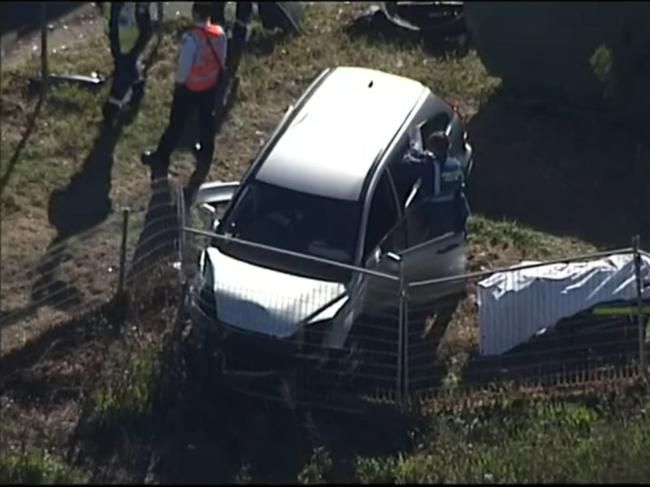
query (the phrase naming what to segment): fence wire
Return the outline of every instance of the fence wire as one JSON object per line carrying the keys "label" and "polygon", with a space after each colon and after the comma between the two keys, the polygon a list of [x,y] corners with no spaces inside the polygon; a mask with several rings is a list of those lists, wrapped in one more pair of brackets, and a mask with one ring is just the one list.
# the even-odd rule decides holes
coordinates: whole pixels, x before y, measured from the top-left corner
{"label": "fence wire", "polygon": [[[638,375],[647,347],[645,330],[640,336],[638,298],[633,284],[636,276],[630,248],[545,262],[529,263],[511,268],[419,282],[409,284],[405,275],[383,280],[358,268],[352,274],[363,275],[368,286],[358,305],[363,311],[356,314],[343,347],[346,352],[342,357],[328,350],[326,354],[338,368],[319,370],[322,381],[316,381],[314,370],[292,365],[294,391],[305,403],[340,404],[348,397],[377,398],[403,406],[445,394],[487,387],[492,384],[535,384],[551,387],[586,384],[605,378],[629,377],[631,371]],[[234,268],[219,257],[213,265],[213,273],[220,277],[219,284],[200,295],[197,306],[212,320],[212,329],[227,329],[229,336],[273,336],[266,344],[269,349],[295,346],[308,335],[315,346],[311,350],[321,351],[335,319],[312,326],[304,324],[302,308],[316,309],[319,303],[329,303],[338,297],[339,290],[320,290],[321,295],[299,295],[283,289],[282,279],[301,268],[297,262],[271,285],[258,282],[252,273],[250,281],[237,280]],[[580,267],[606,257],[626,261],[615,278],[609,277],[597,287],[602,291],[605,286],[616,299],[602,301],[594,288],[573,282],[569,289],[554,288],[544,283],[544,271],[550,267],[574,264]],[[193,228],[186,228],[188,247],[185,262],[188,276],[197,276],[201,252],[207,248],[221,249],[223,243],[237,240]],[[489,281],[501,278],[501,286],[508,289],[506,299],[488,303]],[[260,346],[242,339],[236,354],[243,363],[256,355]],[[279,332],[274,310],[282,310],[294,332]],[[265,249],[271,262],[283,259],[281,249]],[[353,292],[358,284],[348,277],[345,293]],[[650,260],[644,269],[643,281],[650,283]],[[188,222],[207,228],[197,218],[190,215]],[[255,247],[254,243],[237,241],[237,245]],[[514,292],[519,284],[528,294]],[[213,343],[210,347],[223,350],[224,345]]]}
{"label": "fence wire", "polygon": [[[205,353],[209,363],[200,365],[240,389],[269,398],[288,398],[292,403],[311,404],[335,408],[342,403],[363,398],[379,402],[394,402],[400,391],[402,369],[399,330],[399,281],[395,278],[370,275],[308,256],[287,255],[278,249],[267,254],[250,254],[257,266],[244,257],[234,264],[233,254],[242,255],[242,249],[255,249],[255,244],[238,241],[234,248],[232,241],[215,234],[190,231],[188,240],[194,248],[187,260],[192,266],[193,283],[190,290],[189,313],[197,332],[195,354]],[[203,280],[198,264],[201,249],[207,249],[208,258],[203,265],[203,274],[212,274],[212,278]],[[288,266],[294,266],[298,273],[282,272]],[[340,279],[342,273],[347,275],[347,279]]]}
{"label": "fence wire", "polygon": [[[404,406],[463,391],[482,390],[495,384],[518,384],[532,388],[577,386],[604,380],[621,380],[641,372],[649,346],[647,332],[650,304],[650,254],[639,250],[642,265],[637,269],[629,249],[418,282],[409,282],[407,275],[388,275],[315,257],[263,246],[215,234],[211,224],[193,208],[186,214],[180,190],[167,182],[153,183],[148,200],[126,212],[113,213],[99,225],[61,241],[54,241],[41,257],[3,261],[0,324],[5,352],[50,328],[113,300],[120,288],[135,294],[157,288],[164,280],[184,278],[189,290],[185,302],[191,328],[190,350],[205,372],[255,396],[288,398],[292,403],[341,408],[358,400]],[[591,287],[585,285],[595,274],[586,273],[563,289],[543,272],[569,263],[580,267],[603,258],[620,259],[619,273]],[[606,303],[596,297],[606,289],[612,298]],[[209,265],[199,268],[205,253],[210,256]],[[206,267],[211,267],[212,283],[207,286]]]}
{"label": "fence wire", "polygon": [[[619,263],[618,271],[607,275],[598,273],[605,267],[593,265],[595,260],[584,257],[568,260],[575,270],[571,278],[560,279],[560,274],[569,268],[563,264],[542,262],[493,273],[481,273],[441,281],[440,285],[466,290],[463,295],[452,292],[430,304],[409,304],[408,331],[405,388],[412,398],[433,397],[443,392],[480,388],[492,383],[519,383],[532,382],[549,386],[564,382],[570,376],[572,384],[579,384],[601,371],[631,369],[644,373],[638,366],[643,363],[648,349],[646,341],[650,298],[649,286],[639,306],[633,253],[606,254]],[[434,296],[441,295],[435,280],[410,285],[408,293],[412,300],[419,294]],[[650,283],[650,260],[646,261],[641,279]]]}
{"label": "fence wire", "polygon": [[[2,334],[2,352],[20,346],[50,328],[86,313],[112,300],[118,291],[120,275],[124,276],[123,285],[127,287],[142,283],[158,269],[179,260],[179,238],[178,201],[180,192],[174,186],[156,182],[150,191],[149,201],[141,209],[127,210],[126,228],[123,211],[111,213],[105,220],[91,228],[62,240],[55,239],[41,256],[10,259],[3,255],[1,294],[0,330]],[[122,263],[119,256],[123,253],[126,259]]]}

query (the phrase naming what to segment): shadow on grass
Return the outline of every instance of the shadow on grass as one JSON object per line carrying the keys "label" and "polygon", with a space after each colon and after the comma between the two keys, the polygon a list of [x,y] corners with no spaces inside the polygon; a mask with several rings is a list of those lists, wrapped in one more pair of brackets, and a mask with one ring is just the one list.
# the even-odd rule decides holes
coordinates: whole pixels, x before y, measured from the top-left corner
{"label": "shadow on grass", "polygon": [[595,318],[584,313],[560,321],[553,329],[542,335],[529,340],[500,355],[492,356],[479,356],[477,352],[473,353],[462,373],[464,384],[469,386],[483,384],[503,380],[507,381],[538,380],[554,385],[563,374],[572,377],[602,368],[621,368],[632,363],[638,356],[639,347],[638,332],[635,320],[626,317],[616,318]]}
{"label": "shadow on grass", "polygon": [[640,233],[642,241],[650,242],[650,192],[647,185],[650,180],[650,137],[608,121],[605,114],[562,111],[549,105],[527,103],[522,99],[516,99],[503,90],[493,95],[468,123],[468,132],[475,151],[476,164],[469,184],[469,201],[474,211],[490,218],[514,220],[535,229],[560,236],[576,237],[603,247],[619,246],[628,247],[632,236]]}
{"label": "shadow on grass", "polygon": [[268,56],[272,55],[275,49],[278,44],[289,39],[295,35],[286,31],[278,29],[271,30],[255,30],[251,33],[250,37],[244,45],[242,52],[247,55],[260,56]]}
{"label": "shadow on grass", "polygon": [[204,390],[198,395],[183,394],[182,402],[177,404],[161,432],[158,447],[158,479],[164,483],[235,483],[245,472],[251,482],[293,484],[315,448],[324,447],[330,454],[338,469],[330,475],[341,480],[352,478],[356,456],[389,455],[410,447],[409,434],[415,422],[396,413],[380,415],[353,414],[327,410],[311,410],[303,408],[293,411],[277,403],[225,390],[213,391]]}
{"label": "shadow on grass", "polygon": [[3,193],[7,186],[11,176],[19,160],[20,156],[36,126],[36,122],[46,98],[46,92],[41,91],[39,98],[32,114],[28,120],[27,126],[21,139],[15,149],[7,165],[7,168],[0,179],[0,197]]}
{"label": "shadow on grass", "polygon": [[[57,296],[57,301],[50,304],[65,310],[72,308],[80,304],[82,298],[79,290],[72,285],[55,278],[56,271],[61,262],[65,252],[67,238],[91,228],[105,220],[113,210],[110,197],[112,168],[114,163],[114,152],[125,127],[131,124],[137,115],[142,101],[142,96],[134,97],[127,111],[119,116],[114,126],[102,125],[93,143],[92,149],[86,158],[80,171],[76,173],[65,187],[56,189],[51,193],[48,206],[48,216],[50,223],[57,229],[57,234],[48,247],[37,268],[39,276],[32,288],[32,304],[25,310],[28,314],[34,311],[49,296]],[[156,36],[156,40],[145,61],[143,76],[146,80],[148,72],[156,59],[160,42],[160,36]]]}
{"label": "shadow on grass", "polygon": [[166,259],[178,258],[180,227],[178,215],[178,201],[180,200],[179,191],[171,186],[168,179],[159,179],[152,183],[152,193],[148,204],[143,227],[138,239],[132,261],[132,265],[129,271],[129,279],[137,277],[141,278],[148,271]]}
{"label": "shadow on grass", "polygon": [[78,348],[79,344],[90,339],[99,337],[107,333],[111,335],[115,329],[104,325],[108,323],[119,323],[122,319],[123,311],[119,308],[123,303],[109,302],[98,306],[94,311],[89,312],[80,318],[71,319],[47,330],[21,347],[4,354],[0,360],[0,378],[4,385],[13,373],[20,369],[29,370],[41,361],[47,354],[52,353],[52,348],[58,348],[57,354],[64,356],[73,349]]}
{"label": "shadow on grass", "polygon": [[415,392],[422,390],[436,390],[444,385],[444,380],[447,375],[447,367],[440,363],[440,345],[448,329],[460,302],[465,298],[465,294],[455,294],[437,304],[430,310],[409,311],[408,320],[408,381],[410,391]]}
{"label": "shadow on grass", "polygon": [[[80,172],[76,173],[66,187],[55,189],[50,196],[48,207],[49,222],[56,228],[57,234],[42,257],[37,267],[38,276],[32,287],[32,305],[37,308],[45,299],[50,304],[65,311],[80,304],[81,300],[81,292],[73,285],[55,278],[56,272],[65,254],[67,238],[89,229],[105,220],[112,211],[110,196],[111,182],[111,172],[114,160],[113,153],[122,131],[122,124],[114,129],[102,129],[96,138],[92,150],[86,159]],[[56,301],[49,302],[48,296],[57,297]],[[68,296],[63,300],[62,295]]]}

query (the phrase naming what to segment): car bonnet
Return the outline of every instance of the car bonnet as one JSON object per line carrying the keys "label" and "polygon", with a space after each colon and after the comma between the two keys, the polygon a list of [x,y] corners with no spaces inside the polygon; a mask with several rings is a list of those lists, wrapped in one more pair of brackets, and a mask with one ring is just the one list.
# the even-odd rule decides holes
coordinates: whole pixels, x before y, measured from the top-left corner
{"label": "car bonnet", "polygon": [[298,276],[258,266],[230,257],[213,247],[206,249],[213,272],[214,278],[213,292],[215,296],[218,320],[226,324],[246,331],[264,334],[278,338],[288,338],[298,331],[302,323],[315,317],[319,319],[332,317],[343,305],[347,299],[336,299],[346,293],[346,287],[341,283],[320,280]]}

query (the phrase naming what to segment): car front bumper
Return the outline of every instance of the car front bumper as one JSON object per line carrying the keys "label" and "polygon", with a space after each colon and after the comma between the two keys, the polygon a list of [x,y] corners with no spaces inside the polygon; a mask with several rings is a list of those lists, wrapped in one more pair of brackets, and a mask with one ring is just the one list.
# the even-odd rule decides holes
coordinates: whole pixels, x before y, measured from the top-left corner
{"label": "car front bumper", "polygon": [[193,352],[201,354],[209,363],[205,365],[220,375],[233,378],[239,377],[245,380],[287,376],[298,370],[302,373],[317,372],[328,362],[330,351],[316,346],[306,346],[299,336],[281,339],[239,329],[209,316],[191,296],[187,307],[192,324],[192,335],[191,339]]}

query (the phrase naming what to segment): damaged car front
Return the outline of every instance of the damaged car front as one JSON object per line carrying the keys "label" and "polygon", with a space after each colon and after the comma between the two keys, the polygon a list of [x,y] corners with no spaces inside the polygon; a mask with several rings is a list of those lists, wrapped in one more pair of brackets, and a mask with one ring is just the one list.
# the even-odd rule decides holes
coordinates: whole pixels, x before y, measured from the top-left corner
{"label": "damaged car front", "polygon": [[349,265],[354,251],[358,211],[355,202],[339,201],[301,193],[253,181],[246,188],[222,224],[227,230],[223,236],[214,235],[210,244],[200,253],[198,269],[190,285],[188,308],[193,324],[193,339],[210,359],[210,368],[222,376],[245,378],[277,376],[295,371],[331,371],[340,356],[345,355],[346,339],[360,311],[364,288],[364,276]]}

